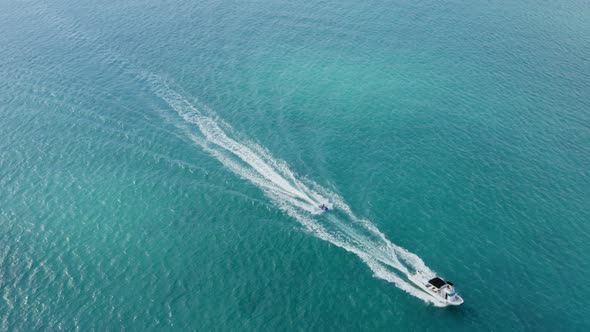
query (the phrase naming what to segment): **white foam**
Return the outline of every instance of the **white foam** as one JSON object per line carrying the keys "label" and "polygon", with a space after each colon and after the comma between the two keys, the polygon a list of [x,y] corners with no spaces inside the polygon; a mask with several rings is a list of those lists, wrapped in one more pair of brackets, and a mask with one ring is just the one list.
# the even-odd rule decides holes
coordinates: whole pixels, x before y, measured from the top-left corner
{"label": "white foam", "polygon": [[[356,217],[348,206],[340,196],[310,180],[300,179],[290,169],[286,163],[276,159],[263,147],[239,138],[238,134],[206,107],[197,108],[187,99],[164,83],[161,78],[141,70],[138,60],[130,61],[97,39],[80,32],[79,26],[70,22],[58,13],[54,13],[44,4],[40,11],[44,17],[52,22],[65,37],[79,44],[87,44],[95,48],[100,59],[111,66],[115,64],[126,72],[151,83],[153,89],[184,121],[176,124],[190,139],[212,155],[226,167],[243,178],[248,180],[261,189],[273,203],[299,222],[309,233],[357,255],[373,272],[375,276],[394,284],[399,288],[425,301],[440,306],[445,306],[418,289],[391,270],[393,269],[404,275],[410,274],[412,270],[433,274],[419,257],[392,243],[370,221]],[[330,206],[344,213],[342,217],[323,214],[317,205],[332,201]]]}
{"label": "white foam", "polygon": [[[226,168],[260,188],[273,203],[300,223],[308,232],[321,239],[327,241],[356,255],[372,270],[375,276],[394,284],[399,288],[420,299],[438,306],[445,306],[407,281],[407,276],[415,270],[433,274],[419,257],[394,244],[368,220],[356,217],[348,206],[340,196],[312,181],[298,178],[285,162],[273,158],[269,152],[259,145],[241,138],[232,128],[217,117],[214,112],[204,107],[198,108],[180,94],[152,76],[149,80],[155,91],[183,119],[176,125],[185,132],[189,138],[222,163]],[[318,206],[331,201],[336,213],[322,214]]]}

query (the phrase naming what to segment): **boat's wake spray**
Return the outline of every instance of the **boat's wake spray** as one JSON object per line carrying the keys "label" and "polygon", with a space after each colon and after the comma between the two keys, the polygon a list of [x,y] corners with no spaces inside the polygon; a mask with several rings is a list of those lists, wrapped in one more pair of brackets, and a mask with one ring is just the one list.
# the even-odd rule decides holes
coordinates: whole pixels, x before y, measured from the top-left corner
{"label": "boat's wake spray", "polygon": [[[407,276],[416,271],[433,274],[419,257],[392,243],[369,221],[355,216],[349,207],[340,196],[310,180],[299,178],[290,169],[286,163],[272,157],[268,151],[259,145],[242,138],[227,124],[220,120],[214,112],[203,106],[196,107],[197,102],[190,102],[180,94],[157,78],[151,76],[149,80],[155,92],[181,117],[182,121],[176,121],[176,125],[193,141],[213,156],[227,168],[239,176],[249,181],[261,189],[274,204],[295,219],[311,234],[355,254],[370,267],[375,276],[393,283],[399,288],[420,299],[441,306],[445,306],[407,281]],[[319,207],[326,202],[331,202],[330,208],[335,208],[331,212],[322,214]]]}
{"label": "boat's wake spray", "polygon": [[[216,114],[205,107],[194,107],[199,103],[189,101],[179,93],[180,89],[172,89],[161,78],[144,71],[138,61],[130,60],[105,44],[98,38],[94,38],[80,31],[78,26],[72,24],[58,14],[54,13],[44,4],[39,10],[50,23],[56,26],[66,39],[73,41],[77,44],[87,44],[99,51],[99,60],[111,67],[115,66],[139,79],[148,81],[154,92],[168,104],[180,117],[183,121],[174,120],[175,124],[193,141],[212,155],[226,167],[241,177],[248,180],[262,190],[272,202],[295,219],[311,234],[355,254],[371,268],[375,276],[393,283],[398,287],[423,300],[439,306],[443,304],[420,290],[407,281],[408,274],[418,271],[433,275],[419,257],[392,243],[368,220],[357,218],[339,195],[309,180],[298,178],[285,163],[272,157],[266,149],[242,138],[228,125],[218,118]],[[322,214],[319,205],[331,202],[329,207],[335,211]]]}

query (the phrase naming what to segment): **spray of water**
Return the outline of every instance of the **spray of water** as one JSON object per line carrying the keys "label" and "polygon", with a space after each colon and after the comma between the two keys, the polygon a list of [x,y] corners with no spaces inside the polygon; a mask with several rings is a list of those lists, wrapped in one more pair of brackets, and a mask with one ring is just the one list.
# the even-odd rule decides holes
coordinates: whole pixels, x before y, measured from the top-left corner
{"label": "spray of water", "polygon": [[[286,163],[273,157],[267,150],[259,145],[239,137],[232,127],[219,118],[213,111],[204,106],[196,106],[196,102],[190,102],[179,93],[160,80],[151,76],[149,80],[156,94],[166,102],[180,117],[177,126],[195,143],[214,157],[228,169],[260,188],[271,201],[275,205],[299,222],[312,235],[329,242],[358,256],[373,272],[375,276],[393,283],[399,288],[420,299],[438,306],[445,306],[407,281],[407,276],[417,271],[432,275],[434,274],[419,257],[394,244],[368,220],[358,218],[340,196],[310,180],[297,177]],[[323,214],[318,206],[327,202],[334,212]]]}
{"label": "spray of water", "polygon": [[[155,93],[161,98],[181,117],[176,124],[190,139],[221,162],[226,168],[260,188],[273,203],[296,220],[312,235],[329,242],[358,256],[373,272],[375,276],[395,284],[399,288],[420,299],[438,306],[446,305],[423,292],[407,281],[407,276],[417,271],[430,275],[435,275],[419,257],[392,243],[369,221],[355,216],[342,197],[310,180],[297,177],[290,169],[286,163],[272,157],[268,151],[259,145],[241,138],[233,129],[208,108],[188,100],[158,77],[143,71],[137,60],[132,61],[103,43],[97,38],[93,38],[80,30],[78,25],[69,21],[40,2],[41,7],[36,9],[38,14],[57,27],[64,37],[80,45],[87,45],[94,48],[101,62],[106,63],[112,68],[116,67],[139,79],[144,79],[149,82]],[[318,206],[327,202],[334,211],[328,214],[322,214]]]}

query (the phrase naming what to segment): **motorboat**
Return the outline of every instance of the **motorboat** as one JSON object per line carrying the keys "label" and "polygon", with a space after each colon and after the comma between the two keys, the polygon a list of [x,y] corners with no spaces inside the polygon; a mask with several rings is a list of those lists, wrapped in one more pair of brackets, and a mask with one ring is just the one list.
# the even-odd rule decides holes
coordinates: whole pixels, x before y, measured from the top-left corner
{"label": "motorboat", "polygon": [[449,281],[446,281],[436,276],[429,276],[423,273],[419,272],[409,276],[409,279],[427,293],[432,296],[438,301],[450,305],[460,305],[464,303],[462,297],[457,294],[453,283]]}

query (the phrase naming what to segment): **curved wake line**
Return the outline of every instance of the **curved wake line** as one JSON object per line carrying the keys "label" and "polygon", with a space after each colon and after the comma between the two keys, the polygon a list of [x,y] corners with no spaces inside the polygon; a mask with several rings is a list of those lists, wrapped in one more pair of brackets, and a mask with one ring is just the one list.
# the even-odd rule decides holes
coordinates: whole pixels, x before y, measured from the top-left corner
{"label": "curved wake line", "polygon": [[[197,108],[180,94],[154,76],[147,78],[157,95],[165,101],[183,120],[176,124],[191,140],[213,156],[227,168],[239,176],[249,181],[262,190],[274,204],[296,220],[311,234],[357,255],[373,272],[375,276],[393,283],[399,288],[424,301],[439,306],[446,306],[407,281],[407,276],[416,271],[434,274],[417,255],[413,254],[389,241],[370,221],[356,217],[349,207],[339,195],[309,180],[297,178],[285,162],[273,158],[268,151],[259,145],[240,139],[238,134],[229,125],[218,119],[215,113],[206,107]],[[318,206],[330,201],[334,208],[334,213],[322,214]]]}
{"label": "curved wake line", "polygon": [[[153,91],[169,105],[184,121],[176,124],[190,139],[212,155],[226,167],[241,177],[248,180],[261,189],[272,202],[295,219],[311,234],[355,254],[373,271],[375,276],[393,283],[399,288],[414,296],[438,306],[445,305],[418,289],[391,269],[407,277],[412,271],[421,271],[429,274],[433,274],[419,257],[392,243],[368,220],[357,218],[340,196],[310,180],[298,179],[286,163],[272,157],[268,151],[259,145],[238,138],[238,134],[206,107],[197,108],[158,77],[142,70],[143,66],[138,65],[138,59],[130,60],[106,45],[97,38],[93,38],[80,31],[78,24],[69,22],[58,14],[53,13],[44,5],[39,10],[69,40],[94,48],[100,61],[151,84]],[[330,201],[339,213],[322,214],[317,205]]]}

